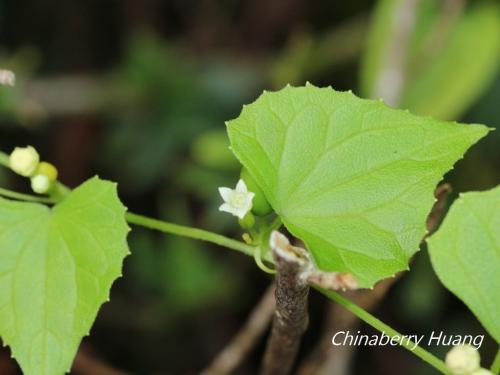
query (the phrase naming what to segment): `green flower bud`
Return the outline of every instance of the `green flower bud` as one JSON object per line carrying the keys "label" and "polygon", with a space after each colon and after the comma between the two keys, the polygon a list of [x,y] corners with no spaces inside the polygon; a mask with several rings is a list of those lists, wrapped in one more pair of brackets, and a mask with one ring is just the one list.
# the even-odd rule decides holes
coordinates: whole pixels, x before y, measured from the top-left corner
{"label": "green flower bud", "polygon": [[31,177],[35,172],[39,163],[39,155],[35,148],[28,146],[23,148],[17,146],[11,154],[10,153],[9,162],[10,168],[16,173],[25,177]]}
{"label": "green flower bud", "polygon": [[264,216],[272,212],[272,208],[268,202],[263,192],[250,174],[244,167],[241,172],[241,177],[245,182],[249,190],[255,193],[255,196],[253,200],[252,212],[258,216]]}
{"label": "green flower bud", "polygon": [[50,181],[52,182],[57,180],[58,175],[58,171],[54,165],[50,163],[43,161],[38,164],[38,166],[36,170],[36,174],[39,175],[39,174],[47,176]]}
{"label": "green flower bud", "polygon": [[248,212],[243,218],[238,220],[239,223],[242,228],[249,229],[253,228],[255,224],[255,220],[254,215],[250,212]]}
{"label": "green flower bud", "polygon": [[252,244],[253,241],[249,233],[244,233],[242,236],[243,241],[247,244],[249,245]]}
{"label": "green flower bud", "polygon": [[51,182],[49,178],[45,175],[41,174],[37,174],[31,178],[31,186],[33,191],[38,194],[43,194],[47,193],[50,189],[51,185]]}

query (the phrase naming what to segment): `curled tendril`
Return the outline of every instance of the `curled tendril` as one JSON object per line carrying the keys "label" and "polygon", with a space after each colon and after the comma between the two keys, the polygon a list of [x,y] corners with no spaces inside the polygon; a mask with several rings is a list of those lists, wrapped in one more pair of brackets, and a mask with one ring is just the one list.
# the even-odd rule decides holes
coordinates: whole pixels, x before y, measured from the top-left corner
{"label": "curled tendril", "polygon": [[262,259],[262,248],[260,244],[259,246],[255,247],[254,254],[253,252],[255,262],[258,267],[263,271],[269,274],[275,274],[276,270],[269,267],[265,265]]}

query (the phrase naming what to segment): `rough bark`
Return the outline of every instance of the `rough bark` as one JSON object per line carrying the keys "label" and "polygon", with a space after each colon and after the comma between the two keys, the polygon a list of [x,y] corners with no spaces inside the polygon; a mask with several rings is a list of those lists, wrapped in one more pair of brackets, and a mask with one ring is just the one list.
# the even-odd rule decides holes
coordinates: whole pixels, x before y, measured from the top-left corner
{"label": "rough bark", "polygon": [[278,232],[273,232],[271,240],[273,255],[276,265],[277,274],[276,281],[276,310],[274,315],[271,333],[268,340],[261,371],[262,375],[277,375],[290,373],[294,363],[299,347],[301,338],[308,325],[308,299],[309,287],[302,276],[305,268],[309,263],[303,259],[302,249],[291,246],[286,238]]}

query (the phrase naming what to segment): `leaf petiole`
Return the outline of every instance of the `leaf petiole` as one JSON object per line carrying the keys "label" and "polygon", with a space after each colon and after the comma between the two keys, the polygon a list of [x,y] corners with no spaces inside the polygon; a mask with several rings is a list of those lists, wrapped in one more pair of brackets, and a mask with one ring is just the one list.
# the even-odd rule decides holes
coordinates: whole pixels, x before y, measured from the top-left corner
{"label": "leaf petiole", "polygon": [[50,197],[37,196],[33,195],[20,193],[3,188],[0,187],[0,196],[2,196],[18,200],[33,202],[38,202],[42,203],[51,204],[57,203],[58,200],[55,199]]}

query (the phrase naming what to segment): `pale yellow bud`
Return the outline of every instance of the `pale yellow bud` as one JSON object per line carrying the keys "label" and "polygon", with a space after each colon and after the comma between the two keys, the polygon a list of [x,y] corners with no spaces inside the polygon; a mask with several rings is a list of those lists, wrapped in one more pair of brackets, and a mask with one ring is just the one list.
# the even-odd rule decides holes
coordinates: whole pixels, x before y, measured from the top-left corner
{"label": "pale yellow bud", "polygon": [[495,375],[492,372],[483,368],[480,369],[475,371],[470,374],[471,375]]}
{"label": "pale yellow bud", "polygon": [[35,172],[39,163],[39,155],[35,148],[29,146],[22,148],[17,146],[11,154],[10,153],[9,162],[10,168],[16,173],[23,176],[28,177],[32,176]]}
{"label": "pale yellow bud", "polygon": [[48,192],[49,191],[51,186],[51,182],[47,176],[42,174],[37,174],[31,178],[31,184],[32,190],[36,193],[40,194],[44,194]]}
{"label": "pale yellow bud", "polygon": [[480,370],[480,356],[478,350],[473,347],[469,345],[457,345],[447,353],[445,362],[447,366],[453,375],[469,375],[475,371]]}

